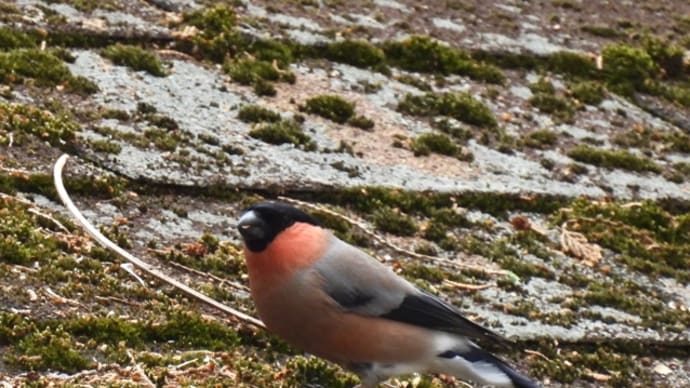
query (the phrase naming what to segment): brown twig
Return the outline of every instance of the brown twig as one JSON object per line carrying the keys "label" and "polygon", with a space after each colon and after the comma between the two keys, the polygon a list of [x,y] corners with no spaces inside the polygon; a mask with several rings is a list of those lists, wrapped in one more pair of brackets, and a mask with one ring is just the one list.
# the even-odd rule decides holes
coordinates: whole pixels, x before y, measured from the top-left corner
{"label": "brown twig", "polygon": [[249,292],[250,291],[248,287],[242,284],[225,279],[212,274],[201,271],[184,265],[173,261],[169,261],[168,264],[179,269],[192,273],[196,275],[208,278],[220,283],[221,285],[226,284],[238,290]]}
{"label": "brown twig", "polygon": [[550,363],[554,362],[553,361],[542,353],[538,351],[527,349],[522,350],[527,354],[539,357]]}
{"label": "brown twig", "polygon": [[485,284],[471,284],[458,282],[450,280],[444,279],[443,284],[454,288],[475,291],[477,291],[489,288],[494,286],[494,284],[487,283]]}
{"label": "brown twig", "polygon": [[51,216],[47,214],[40,211],[33,202],[14,196],[11,196],[0,192],[0,198],[2,198],[18,202],[29,206],[28,211],[33,214],[50,221],[54,224],[60,229],[68,234],[70,232],[64,225],[57,220]]}
{"label": "brown twig", "polygon": [[134,369],[139,375],[142,380],[142,382],[146,385],[150,387],[156,388],[156,386],[149,378],[139,363],[136,362],[136,360],[130,350],[127,350],[127,354],[134,365]]}
{"label": "brown twig", "polygon": [[119,303],[131,306],[141,306],[141,304],[137,302],[135,302],[120,298],[112,296],[105,297],[98,295],[93,296],[96,300],[105,301],[110,301]]}

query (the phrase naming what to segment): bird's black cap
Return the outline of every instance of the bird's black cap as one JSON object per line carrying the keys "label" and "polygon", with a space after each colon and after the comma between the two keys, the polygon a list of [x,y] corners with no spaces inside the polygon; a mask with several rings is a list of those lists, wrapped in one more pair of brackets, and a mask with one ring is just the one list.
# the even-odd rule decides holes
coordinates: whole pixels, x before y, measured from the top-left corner
{"label": "bird's black cap", "polygon": [[281,232],[297,222],[302,222],[318,226],[320,225],[312,216],[292,206],[285,203],[268,201],[255,204],[244,211],[238,222],[238,229],[248,249],[253,252],[262,252]]}

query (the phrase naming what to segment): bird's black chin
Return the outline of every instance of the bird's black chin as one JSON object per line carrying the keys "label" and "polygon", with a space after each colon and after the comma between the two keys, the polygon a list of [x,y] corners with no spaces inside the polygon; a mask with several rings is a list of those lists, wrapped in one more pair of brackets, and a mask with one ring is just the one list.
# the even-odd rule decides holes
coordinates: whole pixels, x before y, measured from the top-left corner
{"label": "bird's black chin", "polygon": [[241,235],[244,242],[248,249],[253,252],[259,252],[265,249],[274,236],[269,236],[269,231],[270,229],[265,221],[258,217],[251,211],[246,213],[241,217],[237,226],[238,230]]}

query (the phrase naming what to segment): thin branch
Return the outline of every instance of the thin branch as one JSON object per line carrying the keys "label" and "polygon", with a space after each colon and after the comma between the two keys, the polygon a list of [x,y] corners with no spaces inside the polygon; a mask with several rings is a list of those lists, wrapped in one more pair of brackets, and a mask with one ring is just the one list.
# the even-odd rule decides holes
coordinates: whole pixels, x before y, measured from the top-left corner
{"label": "thin branch", "polygon": [[2,198],[15,201],[29,206],[28,211],[31,213],[48,220],[55,224],[57,227],[66,233],[69,233],[69,230],[61,223],[53,217],[47,214],[42,212],[36,208],[36,204],[30,201],[26,200],[20,198],[15,196],[11,196],[0,192],[0,198]]}
{"label": "thin branch", "polygon": [[134,368],[141,378],[146,385],[150,387],[156,388],[156,386],[149,378],[141,366],[136,360],[130,350],[127,350],[127,354],[134,365]]}
{"label": "thin branch", "polygon": [[64,297],[56,293],[49,287],[45,287],[44,289],[46,294],[50,297],[53,302],[57,304],[67,304],[75,306],[80,306],[82,305],[78,302],[74,300],[67,298]]}
{"label": "thin branch", "polygon": [[469,269],[491,275],[500,275],[512,278],[517,276],[510,271],[504,270],[496,270],[474,265],[461,263],[456,261],[434,256],[422,254],[401,248],[373,232],[369,230],[367,226],[351,218],[337,212],[324,207],[299,200],[279,195],[278,199],[290,203],[328,214],[339,218],[358,228],[365,234],[380,244],[389,248],[397,253],[419,259],[426,260],[453,267],[463,269]]}
{"label": "thin branch", "polygon": [[489,283],[483,284],[471,284],[458,282],[444,279],[442,284],[455,288],[474,291],[477,291],[489,288],[495,286]]}
{"label": "thin branch", "polygon": [[147,263],[131,254],[120,247],[107,238],[96,228],[89,223],[70,198],[64,186],[62,176],[62,171],[69,155],[63,154],[56,162],[54,168],[54,184],[59,196],[63,203],[78,222],[95,240],[108,249],[112,251],[144,272],[176,288],[182,292],[202,302],[223,312],[230,314],[243,321],[260,328],[265,328],[263,322],[251,316],[219,302],[164,274]]}
{"label": "thin branch", "polygon": [[105,297],[99,295],[95,295],[94,298],[97,300],[102,301],[115,302],[131,306],[141,306],[141,304],[136,302],[131,301],[113,296]]}
{"label": "thin branch", "polygon": [[538,351],[527,349],[522,350],[529,355],[537,356],[541,358],[550,363],[553,363],[553,361],[542,353]]}
{"label": "thin branch", "polygon": [[134,270],[133,264],[131,263],[125,263],[120,266],[120,268],[121,268],[128,273],[136,280],[140,283],[142,287],[146,287],[146,283],[145,282],[142,278],[138,276]]}
{"label": "thin branch", "polygon": [[184,265],[173,261],[169,261],[168,264],[172,266],[196,275],[211,279],[221,284],[221,285],[226,284],[238,290],[249,292],[250,288],[242,284],[225,279],[212,274],[201,271]]}

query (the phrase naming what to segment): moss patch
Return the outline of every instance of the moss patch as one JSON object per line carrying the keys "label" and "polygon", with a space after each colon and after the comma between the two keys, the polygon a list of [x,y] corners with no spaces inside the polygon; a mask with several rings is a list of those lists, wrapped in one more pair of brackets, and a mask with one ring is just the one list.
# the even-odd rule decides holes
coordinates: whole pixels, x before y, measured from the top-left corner
{"label": "moss patch", "polygon": [[154,53],[137,46],[120,44],[116,44],[106,48],[101,51],[101,55],[110,60],[117,65],[127,66],[137,71],[145,71],[152,75],[160,77],[166,76],[167,74],[159,57]]}
{"label": "moss patch", "polygon": [[428,116],[445,115],[466,123],[479,126],[493,128],[497,126],[497,122],[492,112],[486,105],[475,99],[468,93],[452,93],[438,94],[428,93],[424,95],[416,95],[408,94],[399,103],[397,109],[402,112],[418,116]]}
{"label": "moss patch", "polygon": [[460,147],[450,138],[444,134],[436,133],[428,133],[419,136],[412,141],[411,148],[415,155],[418,156],[428,155],[432,152],[449,156],[455,156],[460,152]]}
{"label": "moss patch", "polygon": [[37,86],[52,87],[59,85],[67,86],[67,90],[80,94],[90,94],[98,91],[98,87],[92,82],[85,78],[73,76],[61,59],[48,52],[37,49],[18,49],[5,52],[0,52],[0,82],[5,83],[15,83],[24,82],[28,80],[33,80]]}
{"label": "moss patch", "polygon": [[594,81],[584,81],[576,83],[572,86],[571,90],[572,96],[581,102],[590,105],[599,105],[603,100],[605,96],[605,89],[601,83]]}
{"label": "moss patch", "polygon": [[261,123],[254,127],[249,133],[250,136],[261,140],[271,144],[293,144],[309,151],[316,149],[316,145],[311,139],[301,128],[300,124],[293,120],[281,120],[281,121],[270,123]]}
{"label": "moss patch", "polygon": [[385,207],[374,212],[373,217],[373,222],[379,230],[393,234],[403,236],[409,236],[414,234],[417,232],[418,228],[413,218],[403,213],[398,210]]}
{"label": "moss patch", "polygon": [[493,66],[476,61],[467,52],[446,46],[425,36],[413,36],[401,42],[391,42],[384,44],[383,49],[390,64],[411,71],[432,73],[464,75],[477,80],[500,84],[506,79],[501,70]]}
{"label": "moss patch", "polygon": [[595,165],[601,167],[615,169],[620,169],[639,172],[648,172],[661,173],[661,168],[655,162],[643,156],[638,156],[623,150],[608,150],[595,148],[585,145],[579,145],[569,150],[567,155],[579,162]]}
{"label": "moss patch", "polygon": [[382,69],[384,67],[386,58],[384,52],[379,48],[363,40],[345,40],[328,44],[324,47],[316,47],[315,50],[319,52],[318,54],[330,60],[337,62],[346,63],[357,67],[364,68]]}
{"label": "moss patch", "polygon": [[638,205],[627,206],[617,202],[596,202],[577,200],[569,207],[557,213],[554,217],[554,222],[560,224],[567,221],[578,231],[584,234],[588,239],[618,253],[617,260],[637,271],[653,276],[663,275],[676,278],[683,281],[690,279],[690,273],[687,269],[690,255],[690,218],[686,215],[673,215],[653,202],[645,201]]}
{"label": "moss patch", "polygon": [[55,146],[62,146],[64,142],[72,142],[75,138],[75,133],[79,127],[70,117],[57,116],[48,111],[29,105],[6,103],[0,103],[0,145],[9,143],[8,134],[13,132],[15,144],[22,144],[25,140],[22,136],[32,135],[39,139],[44,140]]}
{"label": "moss patch", "polygon": [[624,44],[613,44],[605,47],[602,52],[603,61],[606,65],[604,69],[608,83],[613,90],[624,95],[629,95],[635,90],[641,88],[646,80],[652,77],[656,67],[652,58],[646,51]]}
{"label": "moss patch", "polygon": [[347,122],[354,114],[355,107],[354,104],[337,95],[321,95],[310,98],[306,101],[304,107],[304,111],[309,113],[316,114],[340,124]]}
{"label": "moss patch", "polygon": [[530,98],[529,103],[541,112],[550,114],[557,119],[564,122],[572,122],[574,117],[575,111],[572,105],[564,98],[552,94],[540,92],[535,94]]}
{"label": "moss patch", "polygon": [[242,121],[247,123],[270,122],[278,122],[281,118],[280,114],[267,108],[257,105],[244,105],[239,109],[238,114],[238,118]]}
{"label": "moss patch", "polygon": [[522,143],[526,146],[531,148],[544,149],[548,149],[552,147],[557,144],[558,138],[558,134],[552,130],[546,129],[543,129],[530,132],[522,139]]}

